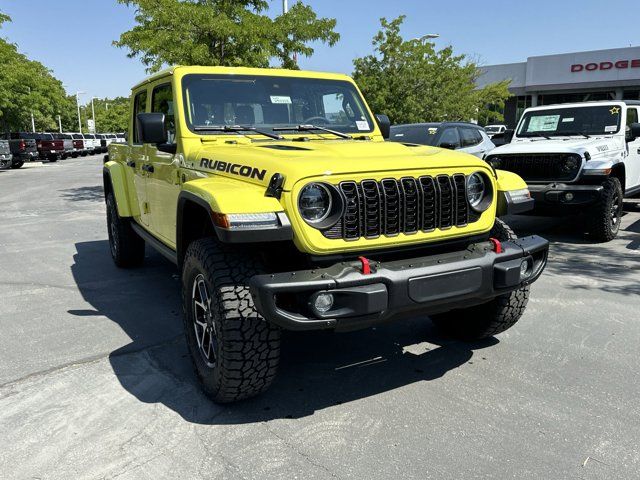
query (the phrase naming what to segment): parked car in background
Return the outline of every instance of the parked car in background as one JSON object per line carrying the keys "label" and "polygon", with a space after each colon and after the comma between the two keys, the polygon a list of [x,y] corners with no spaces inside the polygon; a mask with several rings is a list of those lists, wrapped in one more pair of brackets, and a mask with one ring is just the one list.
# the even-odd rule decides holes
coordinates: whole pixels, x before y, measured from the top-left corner
{"label": "parked car in background", "polygon": [[85,140],[83,135],[79,133],[71,133],[74,145],[74,154],[72,155],[74,158],[80,156],[85,156],[89,154],[89,151],[86,145]]}
{"label": "parked car in background", "polygon": [[83,134],[85,141],[85,147],[89,150],[89,154],[96,154],[101,152],[101,148],[100,139],[96,138],[96,134],[85,133]]}
{"label": "parked car in background", "polygon": [[597,241],[613,240],[619,231],[623,213],[623,198],[640,194],[640,101],[625,100],[575,103],[528,108],[524,113],[509,144],[495,149],[485,159],[493,168],[514,172],[527,182],[538,213],[546,215],[584,214],[585,228]]}
{"label": "parked car in background", "polygon": [[70,134],[64,133],[53,133],[54,139],[63,141],[63,146],[64,152],[61,158],[65,159],[72,156],[74,152],[74,147],[73,140]]}
{"label": "parked car in background", "polygon": [[496,147],[482,128],[475,124],[460,122],[441,122],[436,123],[402,124],[392,126],[389,141],[433,146],[466,152],[481,158]]}
{"label": "parked car in background", "polygon": [[506,125],[488,125],[484,127],[484,129],[489,138],[493,138],[494,135],[499,134],[504,134],[504,133],[507,129]]}
{"label": "parked car in background", "polygon": [[11,153],[9,142],[8,140],[0,140],[0,169],[7,169],[12,168],[13,164],[13,156]]}
{"label": "parked car in background", "polygon": [[106,153],[108,145],[107,144],[107,139],[106,135],[102,134],[95,134],[96,140],[97,138],[100,142],[100,152],[102,153]]}
{"label": "parked car in background", "polygon": [[38,152],[36,140],[33,138],[27,138],[23,136],[18,132],[15,132],[5,136],[9,141],[10,150],[13,156],[13,168],[20,168],[25,162],[37,160],[38,158]]}
{"label": "parked car in background", "polygon": [[31,140],[35,141],[37,152],[37,158],[41,160],[47,160],[54,162],[60,158],[64,152],[63,141],[54,139],[52,134],[48,133],[16,132],[13,136],[18,139]]}

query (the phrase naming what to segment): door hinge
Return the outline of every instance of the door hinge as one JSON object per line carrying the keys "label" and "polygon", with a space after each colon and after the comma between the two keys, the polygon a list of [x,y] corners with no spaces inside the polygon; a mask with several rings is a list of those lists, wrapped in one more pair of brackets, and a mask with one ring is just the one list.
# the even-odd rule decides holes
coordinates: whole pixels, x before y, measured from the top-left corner
{"label": "door hinge", "polygon": [[143,210],[145,214],[149,214],[150,212],[149,203],[147,202],[143,202]]}

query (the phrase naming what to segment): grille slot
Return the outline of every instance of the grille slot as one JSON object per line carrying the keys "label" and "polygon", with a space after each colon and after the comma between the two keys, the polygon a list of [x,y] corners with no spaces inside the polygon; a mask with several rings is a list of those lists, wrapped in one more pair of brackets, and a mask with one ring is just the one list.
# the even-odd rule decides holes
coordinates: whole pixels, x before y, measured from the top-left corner
{"label": "grille slot", "polygon": [[[581,157],[571,154],[551,154],[535,154],[523,155],[517,154],[496,156],[501,162],[498,168],[516,173],[526,181],[536,182],[537,181],[571,181],[575,179],[580,171],[581,163]],[[570,158],[575,158],[577,167],[573,168],[567,168],[566,161]]]}
{"label": "grille slot", "polygon": [[395,236],[401,233],[412,234],[420,231],[429,232],[438,229],[447,229],[457,225],[461,227],[478,220],[479,216],[472,216],[467,202],[466,177],[462,174],[456,174],[452,176],[440,175],[436,177],[424,176],[418,178],[406,177],[399,179],[365,180],[361,182],[347,181],[340,183],[339,188],[346,204],[343,215],[336,225],[322,232],[326,238],[352,240],[360,238],[376,238],[380,236]]}

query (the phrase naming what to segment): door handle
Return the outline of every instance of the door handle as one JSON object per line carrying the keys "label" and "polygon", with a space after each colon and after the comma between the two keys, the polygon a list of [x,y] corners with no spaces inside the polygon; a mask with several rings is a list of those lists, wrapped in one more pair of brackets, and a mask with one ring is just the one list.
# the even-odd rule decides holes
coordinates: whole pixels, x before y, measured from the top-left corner
{"label": "door handle", "polygon": [[126,165],[132,168],[135,168],[136,167],[136,163],[133,161],[127,161]]}
{"label": "door handle", "polygon": [[638,154],[640,154],[640,146],[637,151]]}

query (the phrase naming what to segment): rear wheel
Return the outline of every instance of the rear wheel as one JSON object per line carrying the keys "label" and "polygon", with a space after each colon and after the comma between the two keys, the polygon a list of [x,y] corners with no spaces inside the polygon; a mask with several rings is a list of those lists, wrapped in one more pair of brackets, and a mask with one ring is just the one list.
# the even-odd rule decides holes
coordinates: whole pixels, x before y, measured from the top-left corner
{"label": "rear wheel", "polygon": [[623,212],[623,200],[624,196],[621,184],[618,178],[610,177],[603,184],[604,190],[598,202],[594,207],[592,211],[587,213],[587,227],[588,231],[593,238],[600,242],[607,242],[612,240],[616,237],[619,230]]}
{"label": "rear wheel", "polygon": [[[507,294],[501,295],[486,303],[468,308],[455,310],[432,316],[432,320],[437,327],[453,337],[465,340],[475,340],[490,337],[505,331],[517,323],[525,311],[529,296],[529,286],[525,286]],[[518,238],[510,227],[500,219],[497,219],[491,232],[490,236],[504,242]]]}
{"label": "rear wheel", "polygon": [[250,255],[225,250],[214,240],[209,238],[196,241],[189,245],[185,256],[182,275],[182,285],[185,335],[196,373],[206,394],[214,401],[220,403],[230,403],[258,395],[270,386],[275,377],[279,361],[281,333],[279,328],[264,319],[255,308],[249,289],[248,282],[253,275],[261,272],[261,263]]}
{"label": "rear wheel", "polygon": [[109,192],[107,196],[107,218],[109,242],[111,254],[115,264],[119,267],[124,268],[129,268],[138,266],[142,264],[144,260],[145,246],[144,240],[133,230],[129,219],[121,218],[118,213],[115,198],[112,192]]}

